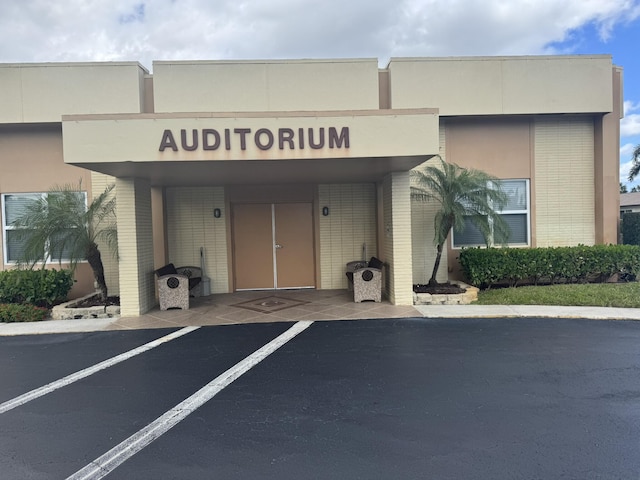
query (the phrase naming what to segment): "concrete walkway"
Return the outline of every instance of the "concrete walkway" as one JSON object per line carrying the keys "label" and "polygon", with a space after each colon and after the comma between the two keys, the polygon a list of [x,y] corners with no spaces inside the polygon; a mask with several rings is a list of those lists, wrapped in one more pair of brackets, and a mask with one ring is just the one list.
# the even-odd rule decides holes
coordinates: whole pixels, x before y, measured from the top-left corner
{"label": "concrete walkway", "polygon": [[[384,301],[380,303],[364,302],[356,305],[346,290],[321,291],[308,291],[244,292],[206,297],[192,300],[192,308],[186,311],[176,310],[161,312],[157,309],[138,317],[98,319],[50,320],[40,322],[18,323],[0,323],[0,336],[101,331],[110,330],[131,330],[157,328],[176,328],[195,325],[217,325],[247,323],[288,322],[307,319],[320,321],[386,318],[510,318],[514,317],[545,318],[577,318],[614,320],[618,319],[640,320],[640,309],[595,307],[476,305],[440,305],[396,306]],[[272,311],[268,310],[274,300],[278,303],[291,301],[291,305],[276,306]]]}

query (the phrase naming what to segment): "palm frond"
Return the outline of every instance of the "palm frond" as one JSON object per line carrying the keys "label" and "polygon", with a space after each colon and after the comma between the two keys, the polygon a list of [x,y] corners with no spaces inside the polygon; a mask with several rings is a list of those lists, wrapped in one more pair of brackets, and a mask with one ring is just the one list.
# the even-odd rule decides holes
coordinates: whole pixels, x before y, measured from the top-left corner
{"label": "palm frond", "polygon": [[436,203],[439,207],[434,219],[434,243],[439,246],[443,245],[451,229],[460,230],[464,228],[466,219],[470,220],[478,229],[488,244],[494,241],[505,242],[509,234],[508,226],[499,213],[507,204],[508,196],[502,189],[498,179],[480,170],[463,168],[453,163],[448,163],[438,157],[439,161],[431,162],[411,171],[411,197],[416,200]]}
{"label": "palm frond", "polygon": [[[87,206],[86,195],[81,189],[81,181],[76,185],[55,186],[45,195],[28,203],[13,224],[17,237],[22,243],[22,255],[18,263],[32,268],[39,263],[45,264],[48,259],[53,258],[68,264],[74,269],[79,261],[87,260],[88,255],[96,250],[96,241],[100,240],[117,253],[117,235],[115,211],[116,201],[112,194],[113,184],[98,195]],[[106,285],[101,285],[101,289],[106,295]],[[101,263],[98,268],[103,269]]]}
{"label": "palm frond", "polygon": [[633,181],[636,176],[640,173],[640,143],[635,148],[632,154],[632,164],[628,176],[628,181]]}

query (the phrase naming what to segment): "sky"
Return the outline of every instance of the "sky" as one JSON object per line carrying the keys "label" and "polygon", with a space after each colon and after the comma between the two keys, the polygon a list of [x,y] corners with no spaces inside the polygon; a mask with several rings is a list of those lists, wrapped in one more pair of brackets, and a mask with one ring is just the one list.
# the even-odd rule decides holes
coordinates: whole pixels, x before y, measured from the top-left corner
{"label": "sky", "polygon": [[627,182],[632,150],[640,141],[640,0],[241,0],[0,0],[0,63],[79,61],[138,61],[151,71],[153,60],[283,59],[296,58],[342,58],[375,57],[383,67],[391,57],[469,56],[561,54],[609,54],[624,71],[624,98],[625,118],[621,121],[620,180],[630,187],[640,184],[640,178]]}

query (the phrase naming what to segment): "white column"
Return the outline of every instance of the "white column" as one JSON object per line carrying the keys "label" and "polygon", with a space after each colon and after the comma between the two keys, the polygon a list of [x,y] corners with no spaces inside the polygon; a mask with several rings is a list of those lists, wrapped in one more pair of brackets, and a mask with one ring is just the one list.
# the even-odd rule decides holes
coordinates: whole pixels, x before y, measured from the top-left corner
{"label": "white column", "polygon": [[149,181],[133,178],[118,178],[116,182],[117,198],[119,259],[119,275],[121,306],[121,316],[138,316],[148,311],[155,305],[153,239],[151,204],[151,191]]}
{"label": "white column", "polygon": [[383,216],[384,246],[384,260],[387,265],[386,270],[386,289],[390,302],[397,305],[413,305],[412,276],[412,248],[411,227],[410,172],[395,172],[386,176],[383,183],[383,204],[384,212]]}

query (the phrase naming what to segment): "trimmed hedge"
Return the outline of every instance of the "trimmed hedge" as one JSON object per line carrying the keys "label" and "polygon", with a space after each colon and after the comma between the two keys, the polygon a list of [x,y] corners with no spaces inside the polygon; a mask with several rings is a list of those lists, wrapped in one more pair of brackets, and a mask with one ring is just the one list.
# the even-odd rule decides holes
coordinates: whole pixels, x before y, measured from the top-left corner
{"label": "trimmed hedge", "polygon": [[629,245],[640,245],[640,213],[633,213],[624,213],[622,216],[621,227],[623,243]]}
{"label": "trimmed hedge", "polygon": [[26,304],[0,304],[0,322],[21,322],[42,321],[48,316],[48,309]]}
{"label": "trimmed hedge", "polygon": [[71,270],[42,270],[9,270],[0,272],[0,303],[28,304],[48,308],[65,300],[74,282]]}
{"label": "trimmed hedge", "polygon": [[640,246],[630,245],[602,245],[588,246],[580,245],[575,247],[558,247],[519,249],[509,248],[475,248],[463,249],[460,254],[460,262],[466,279],[473,285],[483,288],[505,284],[513,286],[523,283],[536,285],[540,283],[571,283],[604,282],[617,273],[626,278],[640,274]]}

